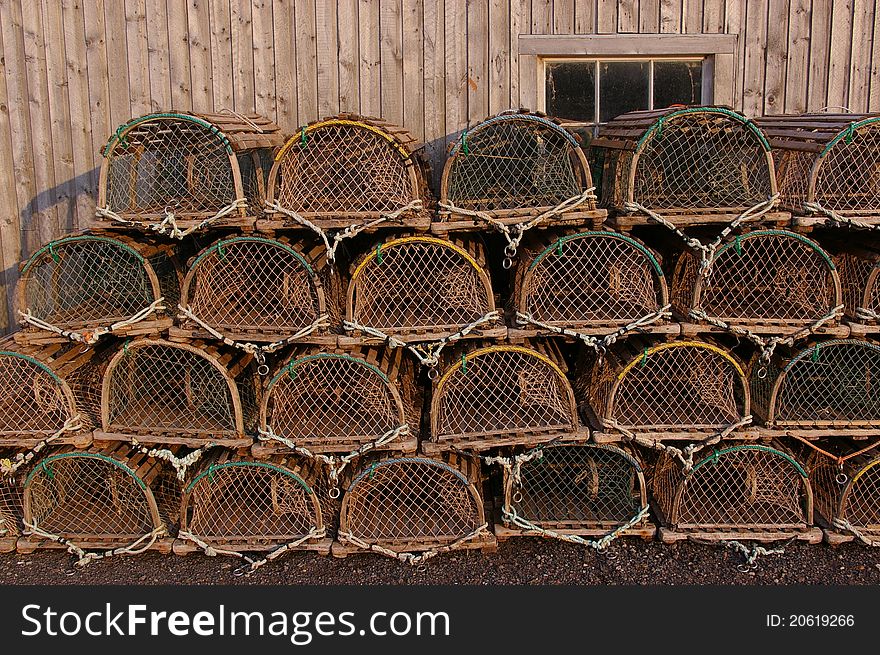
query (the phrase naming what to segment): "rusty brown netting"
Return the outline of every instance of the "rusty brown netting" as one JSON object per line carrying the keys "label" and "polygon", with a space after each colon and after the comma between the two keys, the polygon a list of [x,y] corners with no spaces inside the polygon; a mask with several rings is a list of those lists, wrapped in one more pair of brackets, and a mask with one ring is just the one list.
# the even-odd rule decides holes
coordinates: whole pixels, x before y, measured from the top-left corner
{"label": "rusty brown netting", "polygon": [[[21,535],[23,510],[22,505],[22,492],[24,477],[21,473],[14,475],[8,475],[0,474],[0,552],[6,552],[14,549],[14,539]],[[0,459],[13,461],[16,452],[9,450],[0,450]]]}
{"label": "rusty brown netting", "polygon": [[239,360],[227,366],[221,364],[217,352],[201,346],[146,339],[141,339],[125,343],[112,359],[106,372],[102,396],[102,424],[105,432],[140,434],[186,434],[220,436],[240,436],[253,425],[256,396],[254,377],[249,355],[242,354]]}
{"label": "rusty brown netting", "polygon": [[25,354],[4,350],[0,354],[0,439],[19,438],[25,442],[30,440],[37,442],[44,438],[59,433],[79,412],[73,392],[67,382],[60,377],[45,363]]}
{"label": "rusty brown netting", "polygon": [[674,528],[726,528],[730,529],[805,528],[812,524],[812,493],[805,469],[791,455],[777,448],[756,444],[739,444],[715,451],[698,461],[689,472],[672,456],[661,454],[655,467],[652,480],[652,494],[664,524]]}
{"label": "rusty brown netting", "polygon": [[541,456],[521,464],[519,482],[509,471],[505,471],[505,504],[518,516],[542,528],[551,529],[595,528],[608,530],[624,525],[636,517],[646,504],[645,482],[640,463],[630,453],[611,445],[580,444],[576,445],[555,445],[543,447]]}
{"label": "rusty brown netting", "polygon": [[741,365],[729,352],[711,343],[689,340],[668,342],[653,346],[642,340],[630,340],[623,344],[618,344],[600,359],[593,354],[585,356],[578,371],[576,387],[588,413],[592,413],[604,426],[635,430],[722,429],[742,421],[749,415],[750,406],[748,385]]}
{"label": "rusty brown netting", "polygon": [[511,437],[511,433],[523,433],[533,435],[550,435],[574,432],[578,427],[577,412],[573,393],[565,372],[561,355],[552,343],[535,344],[536,349],[510,345],[501,345],[472,349],[460,349],[446,358],[446,366],[435,384],[431,408],[432,440],[439,442],[464,444],[475,438],[493,438],[501,442]]}
{"label": "rusty brown netting", "polygon": [[878,275],[880,275],[880,256],[872,252],[856,250],[842,253],[835,258],[840,277],[845,315],[849,318],[860,322],[875,323],[880,319],[880,284],[878,284]]}
{"label": "rusty brown netting", "polygon": [[409,332],[417,330],[457,330],[484,317],[495,309],[492,290],[481,246],[476,242],[464,243],[424,236],[412,236],[395,239],[379,244],[360,259],[353,269],[347,295],[346,326],[353,330],[363,326],[391,332]]}
{"label": "rusty brown netting", "polygon": [[521,320],[531,320],[555,326],[586,327],[597,325],[625,325],[637,319],[659,311],[668,301],[666,281],[657,255],[636,240],[626,235],[605,231],[594,231],[561,236],[541,249],[530,249],[521,259],[515,280],[514,303]]}
{"label": "rusty brown netting", "polygon": [[[880,535],[880,465],[880,458],[876,454],[858,455],[839,464],[833,459],[815,451],[808,457],[808,468],[815,499],[816,512],[824,519],[826,525],[846,533],[851,533],[863,541],[873,541],[875,546]],[[834,451],[844,453],[847,447],[831,447]]]}
{"label": "rusty brown netting", "polygon": [[[441,183],[441,205],[446,205],[454,215],[455,208],[492,212],[496,215],[510,214],[522,209],[547,209],[579,196],[592,184],[588,165],[577,138],[552,119],[540,115],[524,113],[504,113],[487,119],[461,134],[460,138],[452,144]],[[581,204],[588,209],[595,209],[595,202],[591,200]]]}
{"label": "rusty brown netting", "polygon": [[777,358],[772,367],[762,370],[761,362],[753,362],[750,376],[753,393],[754,411],[771,427],[812,427],[868,428],[880,425],[880,402],[875,385],[880,381],[880,346],[863,340],[847,339],[816,342],[800,350],[787,359]]}
{"label": "rusty brown netting", "polygon": [[470,459],[449,455],[446,461],[420,457],[394,458],[365,462],[362,469],[354,478],[343,496],[340,521],[340,533],[365,543],[389,546],[418,546],[446,544],[457,541],[475,532],[484,523],[483,502],[475,483],[479,478],[476,466]]}
{"label": "rusty brown netting", "polygon": [[795,330],[829,316],[841,303],[840,283],[836,269],[829,255],[815,242],[799,234],[780,230],[760,230],[733,237],[716,249],[712,256],[708,275],[701,273],[698,257],[688,252],[682,254],[675,271],[672,294],[675,311],[692,318],[718,320],[731,324],[751,325],[750,321],[765,323],[770,321],[782,332]]}
{"label": "rusty brown netting", "polygon": [[263,400],[261,415],[261,428],[265,431],[292,441],[313,451],[354,449],[381,439],[391,437],[387,447],[392,448],[408,437],[418,435],[421,409],[421,396],[418,392],[413,367],[400,350],[357,350],[350,352],[324,352],[311,349],[296,352],[278,371],[268,384]]}

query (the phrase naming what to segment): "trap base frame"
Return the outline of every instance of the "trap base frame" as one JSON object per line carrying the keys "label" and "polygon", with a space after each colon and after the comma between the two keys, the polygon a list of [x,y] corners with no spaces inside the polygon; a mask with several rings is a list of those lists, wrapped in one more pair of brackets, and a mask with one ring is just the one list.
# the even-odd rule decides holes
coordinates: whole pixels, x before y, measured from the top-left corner
{"label": "trap base frame", "polygon": [[[699,429],[683,429],[677,430],[633,430],[637,437],[652,441],[661,442],[672,441],[698,443],[708,440],[717,434],[721,430]],[[759,430],[753,427],[746,427],[735,430],[721,441],[756,441],[772,438],[762,434]],[[600,429],[592,430],[592,442],[599,444],[612,444],[630,441],[623,433],[611,431],[604,431]]]}
{"label": "trap base frame", "polygon": [[[679,528],[675,529],[662,526],[658,529],[658,536],[660,541],[665,544],[673,544],[683,540],[716,542],[735,541],[748,541],[764,543],[770,543],[778,541],[795,540],[813,544],[821,543],[824,537],[822,529],[817,527],[792,528],[772,527],[748,529],[736,528]],[[656,512],[656,507],[652,507]]]}
{"label": "trap base frame", "polygon": [[[20,554],[30,554],[39,549],[67,550],[67,546],[47,539],[29,536],[21,536],[16,543],[16,551]],[[120,546],[120,541],[116,539],[103,539],[98,536],[86,538],[77,537],[75,541],[78,546],[84,550],[111,550]],[[174,539],[170,537],[160,537],[147,550],[167,555],[172,552]],[[142,535],[130,535],[130,542],[135,540]]]}
{"label": "trap base frame", "polygon": [[[221,548],[232,548],[244,552],[270,552],[275,550],[280,546],[255,543],[251,540],[222,541],[217,540],[217,546]],[[329,536],[319,540],[306,542],[299,545],[292,550],[312,552],[325,556],[330,554],[333,541]],[[189,540],[175,539],[172,546],[173,555],[184,556],[194,553],[204,554],[204,550]]]}
{"label": "trap base frame", "polygon": [[[473,550],[479,550],[485,554],[492,554],[498,551],[498,541],[495,535],[491,534],[472,539],[455,547],[454,551]],[[437,548],[437,544],[426,545],[420,542],[410,542],[402,541],[394,544],[383,542],[382,547],[398,553],[409,553],[429,551]],[[363,549],[355,545],[334,540],[329,553],[334,557],[342,559],[351,555],[366,554],[373,554],[372,551]]]}
{"label": "trap base frame", "polygon": [[[589,227],[594,230],[600,229],[607,220],[608,212],[604,209],[585,210],[577,209],[559,214],[548,220],[539,223],[531,229],[550,229],[566,227]],[[438,219],[431,223],[430,230],[433,234],[444,235],[453,232],[493,232],[496,228],[485,221],[445,210],[438,212]],[[508,226],[512,226],[527,222],[544,212],[548,208],[493,211],[484,212],[502,224]]]}
{"label": "trap base frame", "polygon": [[[204,234],[223,229],[230,229],[244,232],[253,231],[257,215],[253,214],[244,217],[231,215],[211,221],[210,225],[195,231],[196,234]],[[121,233],[139,232],[141,236],[158,234],[153,230],[120,223],[107,219],[96,218],[88,223],[87,229],[97,234],[103,233],[110,236]],[[205,220],[213,216],[212,212],[204,212],[204,217],[175,219],[176,226],[182,231],[186,231],[199,225]],[[161,213],[153,214],[138,214],[136,221],[160,223],[166,216]]]}
{"label": "trap base frame", "polygon": [[[662,209],[656,212],[679,229],[696,226],[713,226],[724,227],[734,221],[740,214],[742,210],[738,208],[720,209]],[[606,225],[624,233],[629,233],[635,226],[658,226],[657,222],[640,212],[629,213],[612,210],[605,222]],[[772,211],[763,215],[760,220],[749,224],[750,228],[756,226],[785,228],[794,225],[791,213],[786,211]]]}
{"label": "trap base frame", "polygon": [[[868,546],[856,538],[853,534],[841,532],[831,528],[823,528],[824,541],[831,546],[837,546],[844,543],[849,543],[855,541],[864,545]],[[876,530],[860,529],[860,532],[867,538],[873,541],[872,546],[877,546],[880,542],[880,530]]]}
{"label": "trap base frame", "polygon": [[[169,341],[176,343],[189,343],[194,340],[209,341],[216,341],[215,337],[207,331],[197,326],[193,328],[177,326],[171,326],[167,332]],[[235,342],[273,342],[278,339],[277,335],[267,335],[265,330],[243,331],[226,331],[225,336]],[[335,334],[310,334],[290,343],[319,345],[329,347],[336,347],[339,336]]]}
{"label": "trap base frame", "polygon": [[588,427],[581,426],[574,430],[570,429],[559,431],[532,432],[521,430],[513,430],[499,434],[498,437],[481,435],[473,437],[458,437],[454,440],[445,440],[441,442],[433,441],[426,438],[421,444],[421,451],[426,455],[433,456],[452,451],[482,452],[500,447],[519,446],[530,448],[549,443],[582,443],[590,438],[590,431]]}
{"label": "trap base frame", "polygon": [[[114,336],[125,339],[144,336],[149,337],[158,337],[165,333],[172,327],[174,322],[170,316],[141,321],[118,329],[113,332]],[[67,337],[31,326],[22,327],[12,335],[16,343],[21,345],[38,347],[56,344],[64,344],[72,342]]]}
{"label": "trap base frame", "polygon": [[15,552],[17,548],[17,542],[19,538],[12,536],[10,537],[0,537],[0,554]]}
{"label": "trap base frame", "polygon": [[[342,214],[338,212],[305,212],[301,215],[323,231],[330,230],[343,230],[347,228],[361,225],[380,218],[377,212],[355,212]],[[387,230],[408,230],[422,233],[432,231],[432,216],[428,213],[422,213],[415,216],[402,216],[396,219],[381,222],[362,230],[361,233],[370,234]],[[256,219],[254,226],[255,230],[264,233],[273,234],[277,231],[291,232],[292,231],[314,233],[311,229],[291,219],[286,220],[261,217]]]}
{"label": "trap base frame", "polygon": [[[383,331],[408,345],[441,341],[454,335],[458,335],[458,331],[451,330],[434,332],[428,329],[389,329]],[[385,339],[367,334],[359,330],[354,330],[338,336],[336,342],[339,347],[365,346],[385,344]],[[476,328],[467,334],[459,337],[459,339],[469,339],[499,341],[503,341],[508,338],[509,328],[502,325],[496,327]]]}
{"label": "trap base frame", "polygon": [[207,436],[183,436],[179,434],[161,433],[157,431],[153,432],[140,434],[133,431],[125,432],[106,432],[102,430],[95,430],[92,434],[92,442],[98,445],[103,445],[120,442],[127,443],[137,442],[146,446],[179,445],[195,448],[203,447],[209,444],[234,449],[250,447],[253,443],[253,438],[248,436],[244,437],[214,438]]}
{"label": "trap base frame", "polygon": [[[415,455],[418,450],[418,436],[413,436],[405,439],[396,439],[385,445],[377,448],[371,448],[369,452],[397,453],[404,455]],[[291,451],[288,447],[278,442],[266,441],[254,442],[250,448],[251,454],[256,458],[263,458],[275,455],[289,455]],[[327,444],[319,446],[307,446],[310,451],[318,453],[335,454],[346,454],[355,450],[362,446],[362,442],[358,442],[353,441],[339,441],[332,444]]]}

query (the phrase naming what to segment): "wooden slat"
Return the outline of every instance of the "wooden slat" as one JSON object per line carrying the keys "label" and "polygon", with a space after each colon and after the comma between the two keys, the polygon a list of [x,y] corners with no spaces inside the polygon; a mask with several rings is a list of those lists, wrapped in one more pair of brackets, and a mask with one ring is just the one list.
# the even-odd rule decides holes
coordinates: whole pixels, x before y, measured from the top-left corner
{"label": "wooden slat", "polygon": [[339,93],[339,55],[338,44],[339,38],[345,39],[345,28],[338,32],[336,0],[316,0],[316,40],[318,56],[317,66],[318,115],[322,117],[338,114],[340,110]]}
{"label": "wooden slat", "polygon": [[638,20],[639,32],[643,34],[654,34],[660,31],[659,26],[660,0],[639,0],[639,18]]}
{"label": "wooden slat", "polygon": [[575,18],[574,32],[577,34],[591,34],[597,31],[596,23],[598,0],[575,0],[574,6]]}
{"label": "wooden slat", "polygon": [[[472,125],[484,119],[489,113],[488,64],[489,53],[488,48],[490,39],[468,39],[467,57],[468,69],[467,85],[468,113],[468,122]],[[478,34],[488,34],[488,0],[472,0],[467,3],[467,21],[468,31],[472,29]]]}
{"label": "wooden slat", "polygon": [[465,0],[445,0],[446,98],[445,108],[446,114],[446,132],[450,140],[455,139],[460,131],[467,127],[468,118],[467,95],[467,33],[466,29],[467,21]]}
{"label": "wooden slat", "polygon": [[425,138],[424,68],[423,49],[423,4],[418,2],[403,2],[402,9],[403,91],[403,116],[402,125],[414,135],[421,143]]}
{"label": "wooden slat", "polygon": [[381,92],[381,116],[386,119],[397,124],[403,124],[403,64],[402,41],[402,0],[380,0],[380,48]]}
{"label": "wooden slat", "polygon": [[424,122],[426,138],[425,156],[434,164],[432,168],[434,188],[438,188],[445,154],[446,114],[445,110],[446,92],[445,35],[443,3],[435,2],[425,4],[423,19],[424,41],[423,51],[424,85],[424,105],[425,109]]}
{"label": "wooden slat", "polygon": [[[168,23],[170,58],[170,73],[172,81],[171,94],[172,108],[179,111],[191,111],[193,107],[192,80],[192,70],[190,55],[186,0],[168,0]],[[110,53],[108,47],[108,58]]]}
{"label": "wooden slat", "polygon": [[571,34],[575,33],[575,4],[574,0],[553,0],[552,7],[552,30],[554,34]]}
{"label": "wooden slat", "polygon": [[233,65],[234,93],[235,110],[241,112],[253,112],[256,108],[253,52],[252,11],[251,2],[242,0],[230,0]]}
{"label": "wooden slat", "polygon": [[521,54],[531,54],[543,56],[575,56],[580,55],[603,56],[618,56],[623,52],[630,56],[643,55],[703,55],[735,52],[736,38],[732,35],[725,34],[713,35],[687,35],[665,34],[635,35],[626,34],[618,35],[561,36],[532,34],[519,37],[519,50]]}
{"label": "wooden slat", "polygon": [[807,107],[808,111],[816,111],[828,105],[828,79],[832,0],[813,0],[810,31],[810,65],[808,77],[808,98]]}
{"label": "wooden slat", "polygon": [[222,108],[234,109],[232,43],[232,28],[230,7],[228,1],[208,2],[210,11],[210,48],[213,100],[213,105],[216,111]]}
{"label": "wooden slat", "polygon": [[[111,120],[113,124],[119,124],[126,121],[133,115],[131,106],[129,89],[131,84],[127,62],[126,23],[125,8],[124,2],[105,0],[104,5],[105,31],[105,41],[108,63],[108,83],[111,89],[110,102]],[[180,73],[189,76],[188,72],[181,66]],[[181,49],[186,52],[188,48]]]}
{"label": "wooden slat", "polygon": [[145,0],[125,0],[124,6],[125,12],[125,36],[129,78],[130,82],[130,109],[131,115],[142,115],[152,111],[150,100],[151,95],[149,53],[146,16],[146,5]]}
{"label": "wooden slat", "polygon": [[530,20],[530,0],[510,0],[509,7],[510,71],[510,107],[519,107],[529,103],[521,98],[521,86],[525,62],[519,52],[519,35],[528,32]]}
{"label": "wooden slat", "polygon": [[298,120],[301,125],[319,118],[318,111],[316,25],[316,17],[314,4],[310,2],[295,2],[295,11],[297,90]]}
{"label": "wooden slat", "polygon": [[337,18],[343,37],[339,39],[339,49],[338,58],[339,70],[338,74],[339,102],[340,111],[357,113],[361,111],[359,98],[360,70],[358,39],[347,37],[358,24],[358,0],[339,0]]}
{"label": "wooden slat", "polygon": [[276,76],[275,92],[276,96],[276,119],[283,133],[291,133],[297,128],[297,71],[295,53],[294,7],[291,0],[275,2],[273,9],[273,32],[276,69],[284,73]]}
{"label": "wooden slat", "polygon": [[832,7],[829,58],[827,105],[849,107],[849,97],[850,59],[852,50],[853,24],[853,0],[834,0]]}
{"label": "wooden slat", "polygon": [[187,7],[187,18],[191,75],[191,88],[193,108],[196,111],[214,111],[213,73],[212,66],[210,16],[210,3],[201,2],[197,0],[189,0]]}
{"label": "wooden slat", "polygon": [[609,34],[617,31],[618,17],[618,5],[617,0],[597,0],[596,15],[597,13],[597,33],[602,34]]}
{"label": "wooden slat", "polygon": [[148,65],[151,72],[150,79],[150,112],[166,111],[171,109],[171,85],[169,45],[169,39],[167,23],[167,8],[165,0],[146,0],[147,54]]}
{"label": "wooden slat", "polygon": [[868,110],[872,67],[872,53],[875,24],[875,9],[873,1],[868,0],[860,3],[853,11],[851,62],[848,96],[848,106],[852,111],[861,112]]}
{"label": "wooden slat", "polygon": [[488,101],[488,113],[493,114],[511,107],[509,94],[511,73],[510,66],[510,2],[506,0],[490,0],[488,11],[488,42],[489,48]]}
{"label": "wooden slat", "polygon": [[682,33],[683,19],[682,13],[684,0],[660,0],[659,32],[664,33]]}
{"label": "wooden slat", "polygon": [[[0,221],[0,264],[2,268],[0,279],[7,290],[13,290],[17,276],[17,264],[21,259],[17,196],[14,176],[7,174],[0,174],[0,209],[10,220]],[[14,171],[12,134],[13,124],[10,119],[9,102],[6,79],[8,75],[7,62],[12,61],[8,56],[4,47],[5,30],[0,25],[0,52],[3,56],[0,66],[0,171]],[[4,332],[10,331],[16,321],[10,319],[13,315],[12,294],[7,292],[6,297],[0,307],[0,325]],[[4,6],[0,2],[0,21],[4,18]]]}
{"label": "wooden slat", "polygon": [[785,102],[787,64],[788,56],[788,6],[791,0],[769,0],[767,7],[768,14],[766,48],[764,85],[763,109],[762,114],[774,114],[784,112]]}
{"label": "wooden slat", "polygon": [[754,0],[749,3],[746,18],[746,35],[744,41],[745,57],[743,71],[743,85],[742,108],[743,113],[749,116],[762,115],[764,106],[764,77],[763,73],[766,61],[765,52],[767,41],[767,0]]}
{"label": "wooden slat", "polygon": [[812,36],[810,32],[811,0],[790,0],[788,23],[789,27],[787,41],[787,62],[785,98],[783,111],[787,113],[794,112],[802,112],[807,110],[807,100],[810,44]]}
{"label": "wooden slat", "polygon": [[638,10],[638,0],[619,0],[618,5],[618,15],[617,28],[619,33],[634,33],[638,32],[639,15]]}
{"label": "wooden slat", "polygon": [[364,115],[377,116],[381,113],[380,64],[380,25],[379,0],[360,0],[358,11],[360,62],[360,110]]}

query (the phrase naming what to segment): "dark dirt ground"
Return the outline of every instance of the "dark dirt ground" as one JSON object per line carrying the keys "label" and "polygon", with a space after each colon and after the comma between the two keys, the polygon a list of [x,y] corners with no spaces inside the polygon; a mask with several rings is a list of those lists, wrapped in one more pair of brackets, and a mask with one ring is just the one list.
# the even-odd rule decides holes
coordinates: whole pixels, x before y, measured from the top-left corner
{"label": "dark dirt ground", "polygon": [[759,558],[757,570],[745,573],[737,571],[744,558],[732,549],[687,542],[672,545],[624,539],[611,546],[608,554],[600,555],[576,545],[536,538],[516,538],[501,544],[497,553],[489,555],[474,550],[442,554],[419,568],[371,553],[340,559],[303,552],[290,553],[247,576],[236,577],[231,573],[240,563],[229,557],[210,558],[196,553],[185,557],[152,553],[95,562],[82,569],[73,567],[71,557],[65,551],[39,551],[31,555],[8,554],[0,556],[0,584],[253,584],[381,585],[468,584],[484,585],[535,584],[611,585],[620,584],[729,584],[736,585],[811,584],[880,585],[880,551],[852,543],[835,546],[788,543],[784,554]]}

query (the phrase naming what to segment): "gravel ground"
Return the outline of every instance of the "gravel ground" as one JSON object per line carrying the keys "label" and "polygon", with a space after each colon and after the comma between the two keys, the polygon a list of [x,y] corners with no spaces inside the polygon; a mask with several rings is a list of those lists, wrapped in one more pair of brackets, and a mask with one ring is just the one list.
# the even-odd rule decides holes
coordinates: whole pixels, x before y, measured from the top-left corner
{"label": "gravel ground", "polygon": [[601,555],[572,544],[534,538],[516,538],[501,544],[497,553],[489,555],[476,551],[446,553],[419,569],[371,553],[340,559],[302,552],[291,553],[248,576],[234,577],[231,571],[238,566],[237,560],[222,557],[210,558],[196,553],[185,557],[148,553],[135,558],[121,558],[93,563],[83,569],[73,568],[70,556],[63,551],[42,551],[26,556],[13,553],[0,556],[0,584],[317,584],[321,585],[442,584],[504,585],[509,584],[566,584],[599,585],[622,584],[841,584],[845,585],[880,584],[880,551],[851,543],[835,547],[794,543],[785,546],[785,554],[760,558],[757,569],[743,574],[736,569],[744,560],[734,550],[687,542],[672,545],[623,539],[611,548],[609,554]]}

